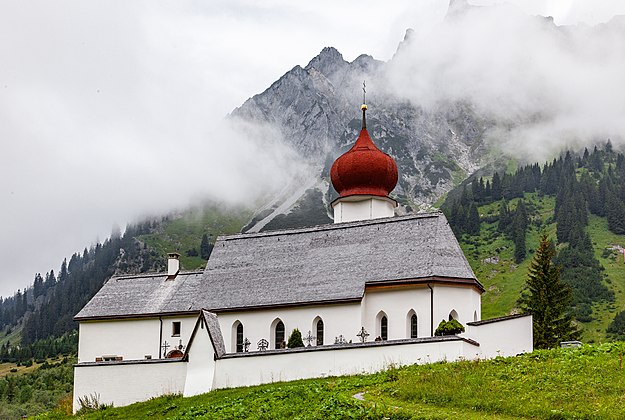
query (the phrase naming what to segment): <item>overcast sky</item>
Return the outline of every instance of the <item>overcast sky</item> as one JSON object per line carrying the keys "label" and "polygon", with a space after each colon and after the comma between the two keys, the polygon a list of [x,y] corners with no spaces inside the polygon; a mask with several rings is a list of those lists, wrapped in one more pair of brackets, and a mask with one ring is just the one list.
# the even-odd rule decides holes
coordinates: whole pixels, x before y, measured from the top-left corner
{"label": "overcast sky", "polygon": [[[32,283],[35,272],[57,271],[62,259],[108,236],[114,224],[122,226],[146,214],[157,214],[184,206],[206,197],[235,203],[253,199],[261,179],[265,188],[275,188],[296,165],[276,134],[266,127],[252,137],[223,123],[224,116],[251,96],[262,91],[294,65],[304,65],[325,46],[335,46],[350,62],[363,52],[388,61],[409,26],[421,34],[435,29],[448,9],[446,0],[404,0],[390,4],[378,1],[332,1],[296,2],[285,0],[262,1],[123,1],[97,2],[73,1],[5,1],[0,3],[0,141],[2,146],[0,172],[0,295],[6,296]],[[518,0],[509,2],[528,14],[553,15],[557,24],[595,23],[607,21],[616,14],[625,14],[625,1]],[[472,0],[471,4],[492,4],[498,1]]]}

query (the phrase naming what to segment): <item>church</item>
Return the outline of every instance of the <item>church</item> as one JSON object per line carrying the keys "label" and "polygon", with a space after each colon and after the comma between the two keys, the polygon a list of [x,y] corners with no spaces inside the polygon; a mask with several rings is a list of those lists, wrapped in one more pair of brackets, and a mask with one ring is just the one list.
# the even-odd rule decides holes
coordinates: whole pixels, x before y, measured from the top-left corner
{"label": "church", "polygon": [[[481,296],[484,290],[467,261],[444,215],[439,212],[394,216],[396,203],[389,195],[399,180],[395,161],[376,147],[366,130],[366,105],[362,105],[362,129],[353,147],[334,162],[330,178],[339,196],[333,203],[334,224],[305,228],[219,236],[204,271],[181,272],[177,253],[169,254],[167,273],[155,273],[111,278],[75,317],[79,324],[78,360],[74,370],[74,411],[80,408],[80,399],[96,397],[99,402],[121,406],[167,394],[196,395],[218,389],[300,379],[376,372],[394,366],[514,355],[532,351],[532,315],[516,315],[486,320],[481,320]],[[434,332],[441,321],[456,319],[465,329],[457,335],[436,336]],[[287,348],[286,342],[294,328],[302,332],[304,347]]]}

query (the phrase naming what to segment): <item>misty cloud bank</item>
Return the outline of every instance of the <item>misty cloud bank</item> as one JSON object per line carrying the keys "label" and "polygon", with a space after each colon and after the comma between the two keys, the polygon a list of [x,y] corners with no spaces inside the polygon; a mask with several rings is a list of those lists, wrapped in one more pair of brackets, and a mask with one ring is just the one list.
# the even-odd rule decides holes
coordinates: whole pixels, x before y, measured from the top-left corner
{"label": "misty cloud bank", "polygon": [[507,154],[531,161],[548,159],[565,147],[575,149],[597,141],[604,143],[608,137],[618,144],[623,144],[625,129],[625,17],[615,17],[610,22],[592,27],[583,25],[557,27],[551,19],[529,15],[511,6],[477,7],[455,4],[442,23],[424,30],[417,29],[402,46],[390,64],[387,81],[395,95],[425,108],[443,106],[448,102],[463,101],[471,105],[477,113],[497,122],[497,126],[487,133],[489,140]]}
{"label": "misty cloud bank", "polygon": [[[0,294],[5,296],[31,283],[37,271],[57,270],[62,258],[108,236],[114,224],[122,225],[145,215],[161,214],[207,198],[233,204],[248,203],[264,193],[282,187],[285,180],[305,169],[275,128],[244,125],[222,117],[255,93],[259,93],[295,64],[305,64],[325,46],[335,46],[350,60],[365,52],[385,61],[391,56],[406,27],[416,28],[415,36],[393,62],[389,84],[397,94],[422,106],[436,106],[446,100],[468,100],[493,117],[509,122],[509,132],[491,132],[492,139],[521,154],[551,153],[562,140],[583,141],[591,136],[616,136],[622,132],[624,95],[619,76],[623,74],[624,32],[611,26],[566,31],[506,7],[462,13],[439,23],[447,8],[444,0],[400,1],[391,6],[373,1],[347,3],[324,0],[316,3],[227,1],[158,3],[139,1],[80,2],[69,0],[50,2],[36,0],[0,5],[0,138],[3,160],[0,171],[0,264],[4,270]],[[535,8],[547,2],[534,0]]]}
{"label": "misty cloud bank", "polygon": [[92,4],[86,9],[75,3],[62,5],[41,2],[33,9],[15,7],[0,16],[0,48],[4,62],[0,69],[0,133],[2,156],[0,264],[5,270],[0,286],[0,295],[6,296],[32,283],[35,273],[58,269],[63,258],[109,236],[111,228],[150,215],[161,215],[207,199],[233,206],[246,205],[281,188],[294,175],[305,169],[284,142],[279,131],[270,127],[245,124],[225,117],[234,106],[242,76],[221,59],[233,52],[215,50],[214,33],[203,29],[211,20],[194,18],[190,10],[152,10],[136,3]]}

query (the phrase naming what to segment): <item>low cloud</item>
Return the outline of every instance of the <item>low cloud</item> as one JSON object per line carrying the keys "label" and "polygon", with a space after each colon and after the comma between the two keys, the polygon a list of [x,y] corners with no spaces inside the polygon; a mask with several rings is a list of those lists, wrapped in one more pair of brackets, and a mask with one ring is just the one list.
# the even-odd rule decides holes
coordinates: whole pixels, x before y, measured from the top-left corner
{"label": "low cloud", "polygon": [[605,142],[607,138],[622,145],[625,131],[625,87],[621,79],[625,73],[625,18],[615,18],[608,23],[595,26],[579,25],[568,27],[555,25],[551,19],[529,15],[512,6],[470,7],[459,5],[451,8],[443,22],[426,30],[417,30],[392,61],[389,80],[395,94],[423,107],[436,107],[451,101],[462,101],[472,104],[477,113],[499,122],[487,135],[491,142],[509,154],[529,160],[539,160],[551,157],[565,147],[577,148],[598,140]]}
{"label": "low cloud", "polygon": [[[294,175],[306,169],[283,140],[280,132],[268,126],[246,124],[227,117],[227,112],[242,102],[240,89],[255,91],[239,82],[244,75],[224,59],[235,52],[220,49],[219,28],[204,29],[214,19],[184,8],[173,10],[154,9],[135,3],[92,4],[84,8],[81,2],[67,2],[62,5],[36,1],[35,9],[17,8],[0,15],[0,51],[4,59],[0,74],[0,137],[3,146],[0,190],[1,214],[0,264],[4,270],[0,294],[6,296],[32,283],[35,273],[58,269],[62,258],[109,236],[113,225],[124,225],[147,215],[160,215],[207,199],[233,206],[251,204],[263,196],[282,188]],[[276,76],[266,69],[258,76],[271,80]]]}
{"label": "low cloud", "polygon": [[[575,136],[585,127],[590,132],[617,127],[615,105],[623,104],[621,86],[610,84],[620,70],[622,33],[592,35],[595,47],[588,46],[583,36],[571,44],[542,36],[540,30],[530,27],[531,37],[521,42],[525,36],[481,16],[475,25],[466,17],[439,25],[447,5],[441,0],[403,1],[390,6],[380,1],[296,3],[285,0],[262,2],[217,0],[208,2],[179,1],[172,3],[127,0],[100,2],[25,0],[0,5],[0,138],[3,160],[0,170],[0,266],[4,267],[0,295],[6,296],[32,283],[34,273],[58,269],[61,259],[109,235],[112,225],[126,223],[147,214],[160,214],[208,198],[233,204],[251,202],[265,191],[284,187],[284,182],[304,168],[274,128],[244,125],[223,117],[253,94],[262,91],[296,64],[304,65],[325,46],[336,46],[349,61],[366,52],[381,60],[389,59],[407,27],[415,27],[417,37],[403,63],[398,60],[394,83],[416,103],[433,104],[440,98],[471,98],[493,114],[505,109],[508,116],[523,116],[528,109],[543,118],[523,131],[538,139],[552,129],[555,137],[573,122]],[[532,59],[548,61],[526,65],[513,52],[533,48],[542,53]],[[502,31],[501,47],[491,37],[490,30]],[[576,84],[580,78],[585,81],[590,97]],[[402,77],[400,68],[412,72],[410,78]],[[577,58],[582,43],[587,57]],[[513,75],[500,74],[520,65]],[[606,99],[597,91],[608,90]],[[555,49],[557,60],[548,56]],[[517,31],[529,30],[519,24]]]}

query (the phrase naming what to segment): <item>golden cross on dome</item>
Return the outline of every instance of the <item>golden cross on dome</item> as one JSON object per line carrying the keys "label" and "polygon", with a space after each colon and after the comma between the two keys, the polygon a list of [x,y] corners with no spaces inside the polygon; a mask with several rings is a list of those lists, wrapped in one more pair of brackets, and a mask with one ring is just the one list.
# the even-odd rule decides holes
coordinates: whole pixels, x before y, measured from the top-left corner
{"label": "golden cross on dome", "polygon": [[366,104],[366,84],[364,80],[363,81],[363,88],[362,86],[363,94],[363,104]]}
{"label": "golden cross on dome", "polygon": [[366,129],[366,122],[365,113],[367,109],[366,100],[366,84],[364,80],[363,81],[363,88],[362,86],[363,94],[363,103],[361,106],[362,114],[363,112],[362,119],[362,129]]}

